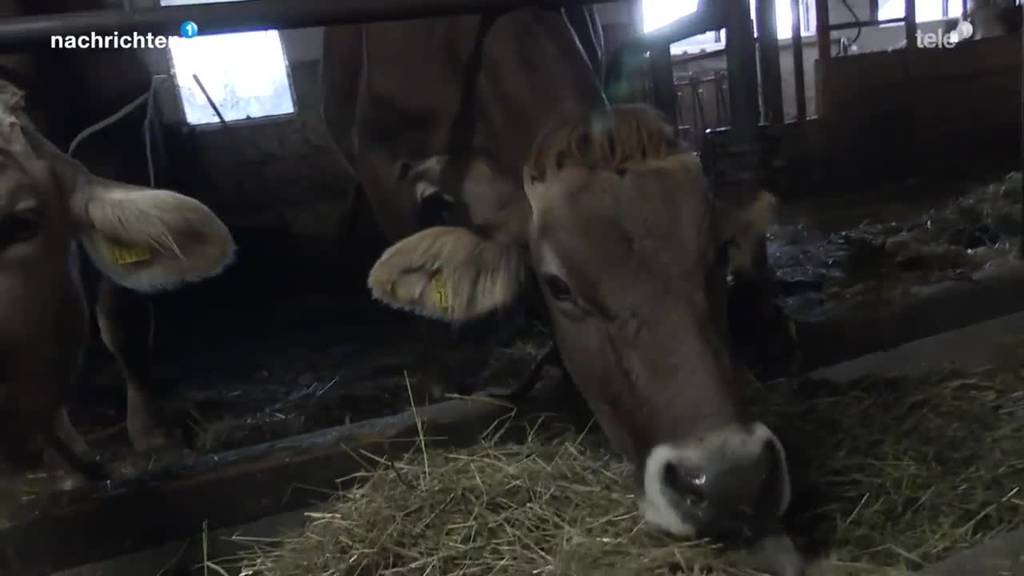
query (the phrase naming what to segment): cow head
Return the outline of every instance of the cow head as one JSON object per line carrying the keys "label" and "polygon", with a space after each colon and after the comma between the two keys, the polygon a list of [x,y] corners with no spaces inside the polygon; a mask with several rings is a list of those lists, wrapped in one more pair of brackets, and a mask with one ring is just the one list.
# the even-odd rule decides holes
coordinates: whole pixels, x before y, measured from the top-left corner
{"label": "cow head", "polygon": [[235,246],[231,234],[223,223],[202,203],[177,193],[126,184],[96,177],[75,161],[62,153],[36,131],[22,113],[22,94],[9,85],[0,83],[0,275],[14,275],[19,268],[26,271],[48,266],[66,266],[71,241],[80,240],[92,260],[102,272],[123,286],[142,292],[151,292],[216,275],[232,260]]}
{"label": "cow head", "polygon": [[434,227],[391,246],[371,272],[369,284],[374,296],[388,304],[454,322],[469,320],[512,302],[532,272],[542,286],[560,351],[568,369],[613,445],[634,459],[641,479],[644,516],[652,523],[678,535],[755,536],[774,526],[789,501],[789,479],[782,445],[765,425],[751,420],[741,407],[740,395],[745,372],[732,364],[712,300],[724,295],[708,293],[721,260],[762,221],[766,202],[757,203],[758,214],[721,214],[709,193],[697,157],[678,150],[668,128],[654,112],[643,107],[618,107],[586,121],[553,128],[538,139],[522,175],[529,207],[522,212],[526,225],[507,225],[501,230],[523,230],[523,239],[507,234],[482,234],[464,228]]}

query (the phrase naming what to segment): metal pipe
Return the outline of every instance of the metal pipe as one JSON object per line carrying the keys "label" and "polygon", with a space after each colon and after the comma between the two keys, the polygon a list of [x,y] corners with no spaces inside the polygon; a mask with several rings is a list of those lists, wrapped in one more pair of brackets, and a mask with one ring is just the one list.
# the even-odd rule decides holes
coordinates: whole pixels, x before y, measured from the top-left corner
{"label": "metal pipe", "polygon": [[392,21],[475,13],[491,10],[506,10],[531,6],[585,5],[609,2],[613,0],[460,0],[348,0],[327,3],[320,0],[248,0],[250,1],[161,7],[128,12],[113,10],[77,12],[12,18],[0,20],[0,52],[14,52],[27,45],[49,43],[51,36],[122,34],[156,34],[177,35],[182,22],[190,20],[197,23],[202,34],[211,34],[270,29],[285,29],[382,21]]}
{"label": "metal pipe", "polygon": [[218,118],[221,125],[226,127],[228,124],[218,107],[198,75],[199,74],[193,73],[192,77],[207,101],[213,111]]}
{"label": "metal pipe", "polygon": [[828,0],[815,0],[816,14],[816,22],[818,42],[818,58],[823,64],[831,58],[831,31],[829,21],[829,11]]}
{"label": "metal pipe", "polygon": [[892,18],[880,20],[875,19],[856,22],[847,22],[832,24],[829,27],[830,31],[834,31],[857,28],[869,26],[880,26],[888,24],[896,24],[905,22],[905,17],[898,17],[896,18]]}
{"label": "metal pipe", "polygon": [[879,0],[869,0],[869,18],[872,20],[877,20],[879,15]]}
{"label": "metal pipe", "polygon": [[775,0],[756,0],[757,36],[757,47],[763,104],[763,113],[765,122],[772,125],[784,122],[782,86],[776,15]]}
{"label": "metal pipe", "polygon": [[906,46],[908,50],[914,50],[917,46],[917,33],[916,10],[916,4],[915,0],[905,0],[905,24]]}
{"label": "metal pipe", "polygon": [[756,49],[748,0],[729,0],[720,2],[728,7],[726,49],[730,104],[732,123],[731,129],[737,141],[754,143],[759,119],[758,82],[756,56]]}
{"label": "metal pipe", "polygon": [[806,93],[801,20],[800,13],[800,0],[790,0],[792,17],[791,41],[793,61],[796,110],[797,121],[805,121],[807,114],[806,105]]}
{"label": "metal pipe", "polygon": [[653,102],[656,108],[662,112],[678,134],[677,99],[674,78],[674,73],[669,44],[664,44],[650,49],[650,67],[653,97]]}

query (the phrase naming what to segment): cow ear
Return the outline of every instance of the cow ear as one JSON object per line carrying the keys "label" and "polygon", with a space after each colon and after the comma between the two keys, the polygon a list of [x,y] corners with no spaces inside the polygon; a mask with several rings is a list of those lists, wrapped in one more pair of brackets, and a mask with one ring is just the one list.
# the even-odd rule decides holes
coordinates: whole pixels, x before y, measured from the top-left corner
{"label": "cow ear", "polygon": [[91,177],[77,187],[71,197],[71,213],[79,229],[79,236],[90,257],[102,272],[121,285],[140,292],[154,292],[171,288],[187,282],[193,282],[219,274],[234,259],[235,243],[226,225],[203,204],[191,198],[170,191],[139,187]]}
{"label": "cow ear", "polygon": [[526,276],[526,256],[523,249],[515,245],[486,239],[467,229],[456,227],[433,227],[402,240],[387,250],[374,266],[369,275],[368,285],[375,299],[396,308],[409,310],[422,316],[457,323],[473,319],[512,304],[520,293]]}

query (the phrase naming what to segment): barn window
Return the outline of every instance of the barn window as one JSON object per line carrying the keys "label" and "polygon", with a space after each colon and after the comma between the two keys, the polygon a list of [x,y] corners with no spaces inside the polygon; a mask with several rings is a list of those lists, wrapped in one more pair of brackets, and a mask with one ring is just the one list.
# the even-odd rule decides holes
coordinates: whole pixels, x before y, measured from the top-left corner
{"label": "barn window", "polygon": [[[204,36],[200,27],[199,36],[191,38],[171,37],[169,44],[173,72],[178,88],[186,120],[191,125],[219,123],[218,110],[226,122],[292,114],[295,109],[287,62],[278,31],[270,30]],[[161,0],[161,6],[209,3],[222,0]],[[215,104],[217,111],[209,104],[210,99]],[[203,87],[209,96],[209,101],[203,91]]]}
{"label": "barn window", "polygon": [[[681,17],[694,13],[697,8],[698,0],[643,0],[642,7],[643,29],[645,33],[653,31],[672,22]],[[673,44],[672,49],[673,53],[685,53],[724,48],[725,30],[704,33]],[[789,39],[792,35],[792,16],[790,0],[776,0],[776,22],[778,39]],[[808,16],[813,10],[813,3],[802,0],[799,4],[801,15],[801,35],[809,35],[815,33]],[[751,17],[756,21],[755,12],[755,0],[750,0]]]}
{"label": "barn window", "polygon": [[[926,22],[959,17],[962,11],[963,5],[962,0],[915,0],[915,18],[917,22]],[[879,19],[902,18],[905,14],[905,0],[881,0],[879,4]]]}

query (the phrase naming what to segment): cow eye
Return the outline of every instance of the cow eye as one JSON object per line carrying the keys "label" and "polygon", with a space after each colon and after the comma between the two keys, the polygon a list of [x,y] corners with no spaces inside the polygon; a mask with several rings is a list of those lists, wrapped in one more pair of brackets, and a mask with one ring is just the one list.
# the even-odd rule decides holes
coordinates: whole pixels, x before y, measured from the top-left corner
{"label": "cow eye", "polygon": [[557,301],[562,302],[568,302],[573,300],[573,292],[567,282],[558,276],[553,274],[544,274],[543,281],[551,297]]}
{"label": "cow eye", "polygon": [[42,226],[40,214],[33,210],[24,210],[10,215],[0,220],[0,248],[4,248],[16,244],[28,241],[35,238],[40,234]]}

